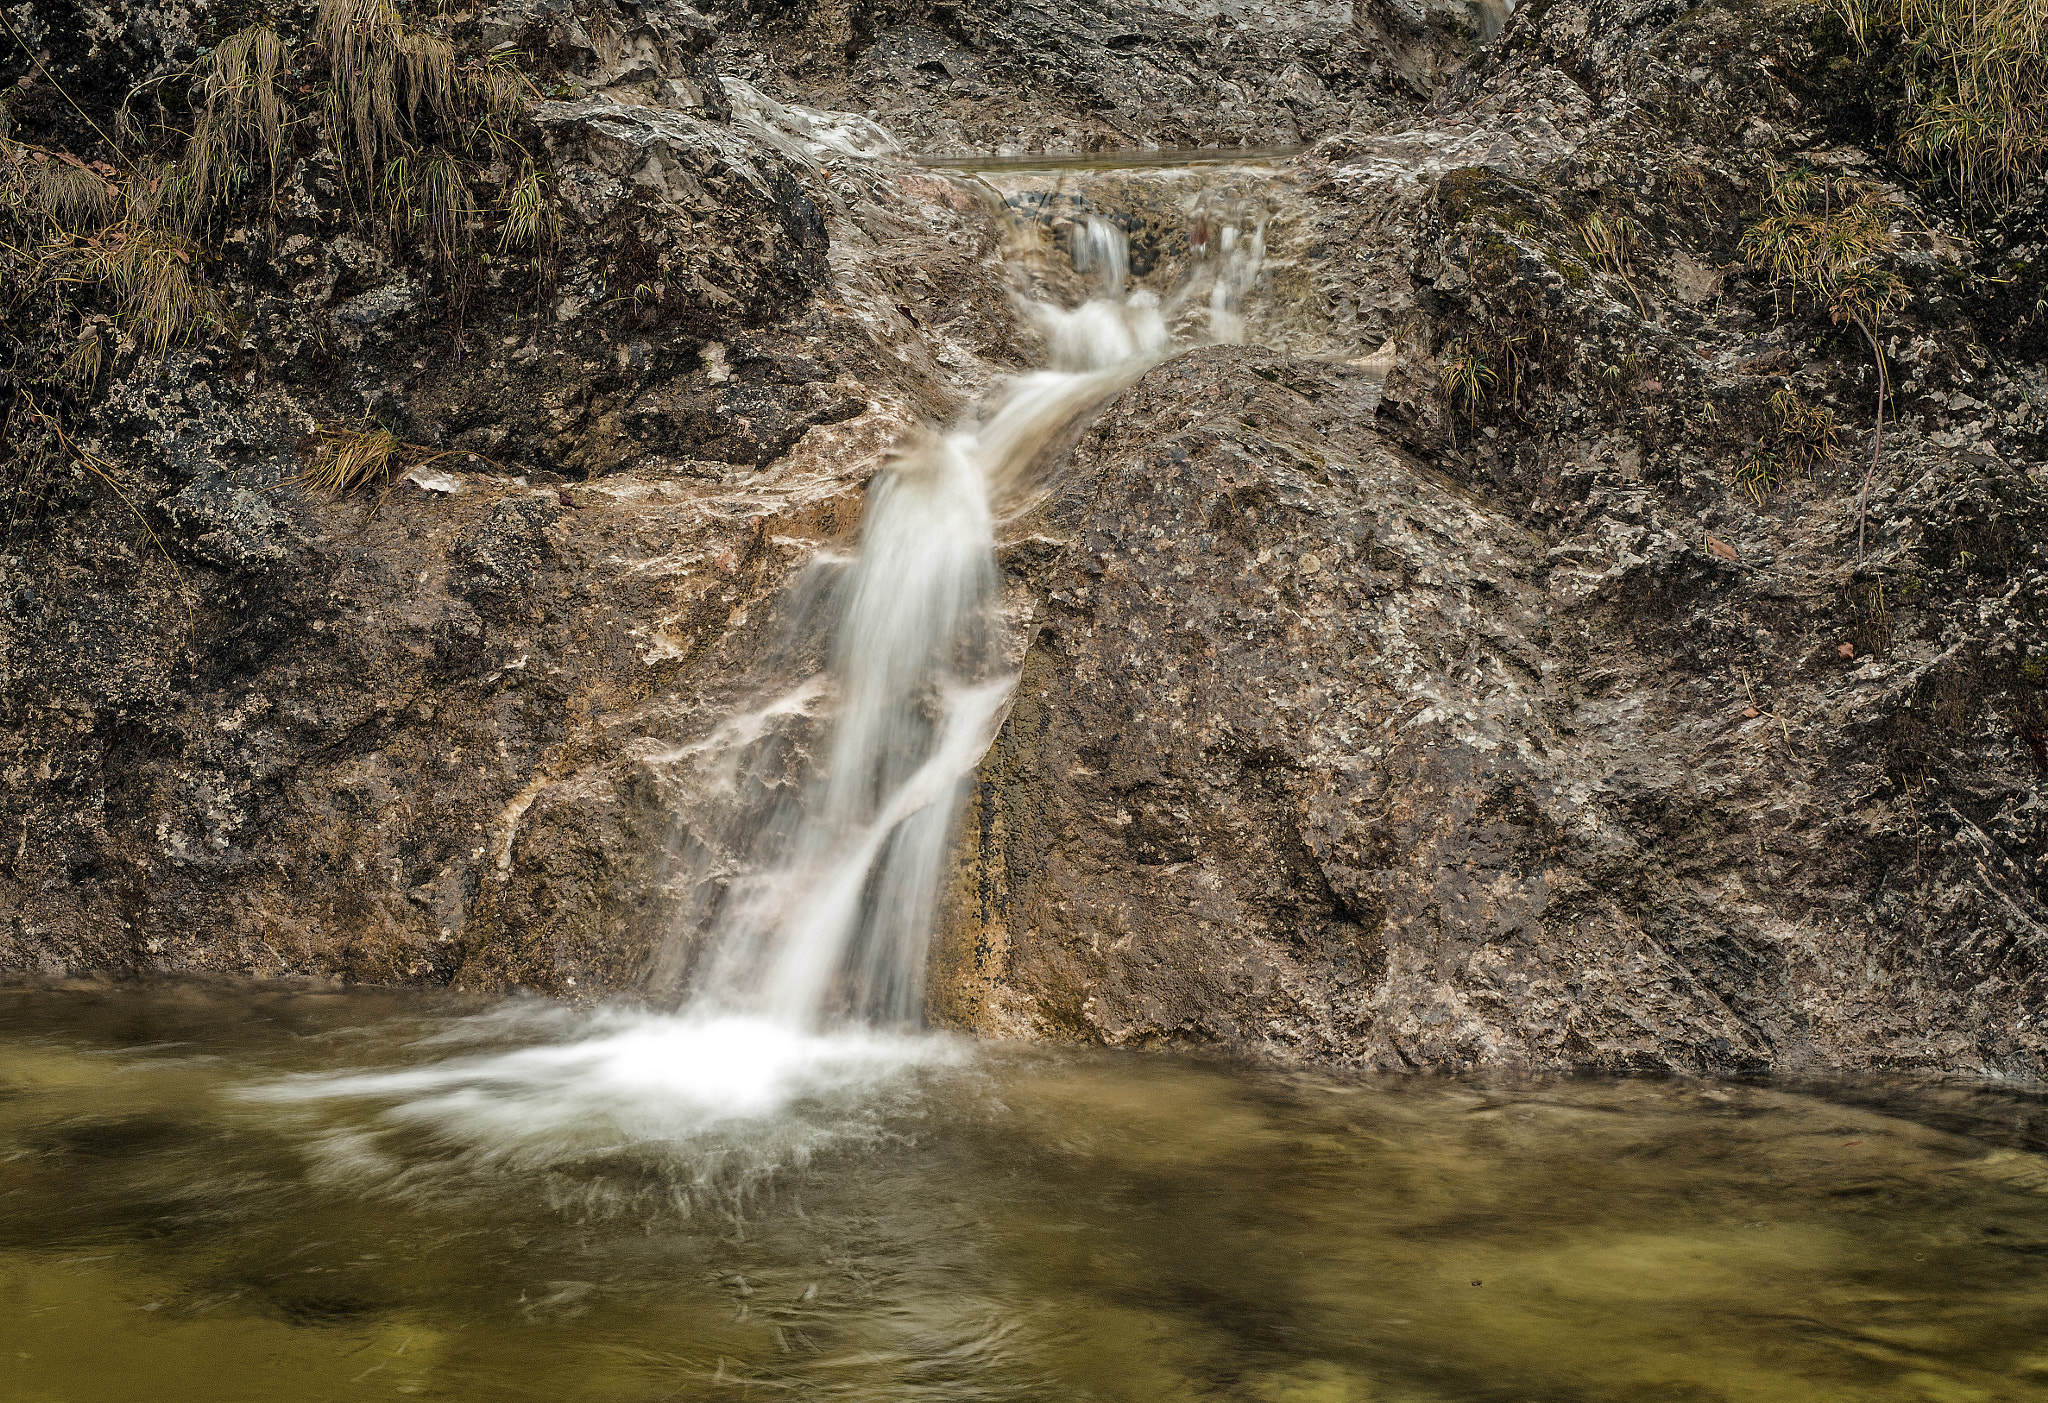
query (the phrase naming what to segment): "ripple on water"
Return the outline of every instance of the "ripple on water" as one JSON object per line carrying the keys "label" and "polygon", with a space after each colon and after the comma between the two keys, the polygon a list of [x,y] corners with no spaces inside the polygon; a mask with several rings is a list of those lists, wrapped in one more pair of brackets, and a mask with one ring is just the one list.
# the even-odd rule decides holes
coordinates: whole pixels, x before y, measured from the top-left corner
{"label": "ripple on water", "polygon": [[521,1002],[478,1012],[380,993],[305,995],[222,988],[0,994],[0,1344],[16,1397],[80,1400],[422,1396],[467,1399],[1090,1399],[1117,1403],[1519,1400],[2048,1400],[2048,1100],[2025,1089],[1923,1083],[1368,1077],[1227,1067],[1165,1055],[975,1045],[944,1038],[790,1034],[756,1024]]}

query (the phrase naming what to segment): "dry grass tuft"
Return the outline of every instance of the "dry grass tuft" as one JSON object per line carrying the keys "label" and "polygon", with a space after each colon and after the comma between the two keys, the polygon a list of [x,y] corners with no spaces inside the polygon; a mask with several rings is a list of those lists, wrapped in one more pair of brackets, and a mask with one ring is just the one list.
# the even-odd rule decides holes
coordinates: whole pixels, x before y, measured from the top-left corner
{"label": "dry grass tuft", "polygon": [[165,229],[123,224],[104,231],[88,245],[81,265],[87,277],[113,293],[117,319],[143,353],[159,355],[184,342],[214,317],[215,296],[193,267],[198,252],[185,236]]}
{"label": "dry grass tuft", "polygon": [[1856,323],[1870,336],[1877,321],[1906,301],[1906,286],[1885,264],[1899,248],[1891,229],[1892,209],[1877,189],[1859,182],[1797,170],[1774,172],[1769,182],[1765,215],[1744,231],[1739,245],[1747,262],[1783,285],[1796,298],[1801,293],[1817,296],[1836,323]]}
{"label": "dry grass tuft", "polygon": [[1644,320],[1652,320],[1645,302],[1633,281],[1632,255],[1644,232],[1640,224],[1626,214],[1607,216],[1595,210],[1578,227],[1582,242],[1588,254],[1628,288]]}
{"label": "dry grass tuft", "polygon": [[359,172],[379,172],[389,160],[412,152],[417,134],[429,123],[451,133],[462,125],[456,52],[449,40],[407,27],[397,7],[388,0],[321,0],[315,27],[316,41],[325,52],[330,77],[326,115],[329,138]]}
{"label": "dry grass tuft", "polygon": [[119,187],[105,174],[95,171],[65,152],[55,157],[37,151],[26,165],[26,196],[31,207],[58,225],[73,227],[100,227],[113,219],[119,200]]}
{"label": "dry grass tuft", "polygon": [[341,496],[367,486],[389,487],[393,465],[400,455],[401,443],[389,429],[360,430],[323,426],[316,432],[312,463],[297,479],[303,485],[332,495]]}
{"label": "dry grass tuft", "polygon": [[1441,369],[1442,387],[1451,408],[1464,415],[1469,425],[1474,423],[1490,392],[1497,384],[1498,376],[1490,364],[1483,348],[1474,340],[1467,338],[1454,344],[1444,357]]}
{"label": "dry grass tuft", "polygon": [[239,186],[255,160],[262,160],[274,189],[284,153],[288,109],[279,81],[289,64],[290,48],[274,29],[258,25],[241,30],[218,46],[201,64],[198,88],[202,100],[183,163],[191,212],[197,215]]}
{"label": "dry grass tuft", "polygon": [[1896,152],[1911,165],[1949,182],[1965,205],[2000,215],[2048,165],[2048,0],[1833,0],[1834,8],[1858,43],[1871,48],[1881,42],[1893,46],[1904,85],[1897,109]]}
{"label": "dry grass tuft", "polygon": [[62,374],[72,385],[89,390],[96,382],[105,361],[108,337],[104,329],[99,324],[88,326],[66,354],[62,364]]}
{"label": "dry grass tuft", "polygon": [[410,471],[447,457],[477,458],[463,450],[440,449],[401,441],[394,432],[381,426],[365,430],[324,424],[316,430],[311,446],[311,463],[295,480],[302,486],[334,496],[342,496],[370,486],[386,493]]}

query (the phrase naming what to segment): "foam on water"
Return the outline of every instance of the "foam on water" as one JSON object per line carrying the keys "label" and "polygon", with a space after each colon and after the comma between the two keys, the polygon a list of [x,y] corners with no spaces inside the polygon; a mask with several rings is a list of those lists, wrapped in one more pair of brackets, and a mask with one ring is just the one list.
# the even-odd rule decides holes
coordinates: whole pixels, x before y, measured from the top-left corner
{"label": "foam on water", "polygon": [[[970,1047],[955,1037],[851,1027],[820,1034],[762,1018],[663,1013],[619,1008],[579,1013],[517,1003],[492,1014],[462,1020],[412,1046],[430,1059],[399,1067],[289,1076],[240,1091],[237,1099],[308,1117],[304,1141],[318,1178],[364,1191],[426,1199],[491,1185],[502,1172],[576,1168],[581,1208],[603,1211],[660,1208],[690,1213],[832,1147],[866,1144],[886,1135],[890,1113],[915,1109],[926,1074],[965,1065]],[[590,1168],[605,1161],[633,1165],[624,1194]]]}
{"label": "foam on water", "polygon": [[431,1124],[456,1132],[481,1131],[500,1136],[510,1123],[542,1136],[599,1126],[630,1139],[671,1138],[725,1122],[769,1116],[796,1100],[852,1090],[902,1068],[954,1061],[959,1049],[948,1040],[859,1029],[812,1035],[769,1020],[729,1017],[707,1019],[651,1013],[615,1016],[571,1041],[544,1043],[500,1053],[462,1057],[396,1070],[300,1076],[250,1092],[251,1098],[281,1103],[350,1098],[401,1098],[388,1113],[394,1120]]}

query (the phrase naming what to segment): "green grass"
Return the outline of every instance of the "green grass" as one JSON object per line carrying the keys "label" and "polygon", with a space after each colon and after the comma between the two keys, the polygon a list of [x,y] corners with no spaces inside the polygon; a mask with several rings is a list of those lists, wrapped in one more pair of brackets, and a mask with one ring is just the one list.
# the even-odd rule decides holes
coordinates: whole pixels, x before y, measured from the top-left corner
{"label": "green grass", "polygon": [[1466,418],[1468,425],[1475,424],[1479,412],[1498,383],[1498,375],[1491,363],[1485,347],[1468,337],[1448,347],[1441,366],[1441,384],[1449,407]]}

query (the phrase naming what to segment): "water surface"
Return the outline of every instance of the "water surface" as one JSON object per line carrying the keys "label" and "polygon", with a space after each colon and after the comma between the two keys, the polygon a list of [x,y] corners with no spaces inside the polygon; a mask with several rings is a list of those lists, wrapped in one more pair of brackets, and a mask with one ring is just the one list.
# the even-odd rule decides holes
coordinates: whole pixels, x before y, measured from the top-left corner
{"label": "water surface", "polygon": [[1252,1070],[1163,1055],[1009,1048],[865,1033],[812,1039],[741,1021],[698,1023],[628,1011],[575,1013],[544,1003],[462,1007],[420,995],[223,986],[0,990],[0,1377],[17,1400],[653,1399],[1216,1400],[2034,1400],[2048,1394],[2048,1105],[2026,1090],[1854,1082],[1801,1087],[1692,1080],[1374,1078]]}

